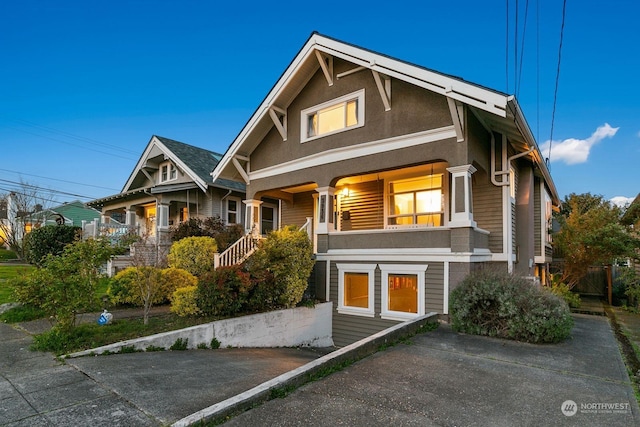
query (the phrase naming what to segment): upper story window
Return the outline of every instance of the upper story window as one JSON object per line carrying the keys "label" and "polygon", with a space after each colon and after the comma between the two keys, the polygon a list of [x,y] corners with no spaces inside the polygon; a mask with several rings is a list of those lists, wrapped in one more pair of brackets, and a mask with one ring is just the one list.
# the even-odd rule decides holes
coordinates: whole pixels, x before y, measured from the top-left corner
{"label": "upper story window", "polygon": [[177,171],[176,166],[169,162],[167,162],[160,165],[160,182],[162,183],[173,180],[177,179]]}
{"label": "upper story window", "polygon": [[443,174],[433,174],[401,179],[389,180],[387,188],[389,202],[388,207],[387,226],[408,226],[412,225],[437,226],[443,226],[444,216]]}
{"label": "upper story window", "polygon": [[311,140],[355,128],[360,127],[364,125],[364,89],[307,109],[301,111],[301,142],[305,142]]}

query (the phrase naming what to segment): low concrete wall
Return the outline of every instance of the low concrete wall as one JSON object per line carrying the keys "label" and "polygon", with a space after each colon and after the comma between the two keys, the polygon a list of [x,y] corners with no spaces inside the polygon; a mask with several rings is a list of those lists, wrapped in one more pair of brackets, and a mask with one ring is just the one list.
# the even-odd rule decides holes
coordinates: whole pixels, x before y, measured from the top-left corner
{"label": "low concrete wall", "polygon": [[333,346],[332,333],[332,302],[326,302],[311,308],[301,307],[226,319],[182,329],[124,341],[92,349],[65,355],[69,358],[111,352],[120,352],[123,347],[132,347],[138,350],[144,350],[150,346],[168,349],[179,339],[188,340],[188,348],[194,349],[203,344],[210,346],[212,339],[216,338],[222,347],[295,347],[299,346],[326,347]]}

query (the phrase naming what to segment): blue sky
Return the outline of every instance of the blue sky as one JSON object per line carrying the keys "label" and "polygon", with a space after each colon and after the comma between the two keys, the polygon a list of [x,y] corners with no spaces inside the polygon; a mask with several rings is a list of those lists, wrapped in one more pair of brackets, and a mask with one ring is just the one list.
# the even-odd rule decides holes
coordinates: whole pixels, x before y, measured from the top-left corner
{"label": "blue sky", "polygon": [[338,2],[321,8],[322,2],[238,2],[220,5],[213,1],[41,1],[25,0],[0,3],[0,194],[21,181],[53,191],[53,202],[93,199],[120,192],[151,136],[155,134],[223,153],[313,31],[501,91],[516,95],[545,157],[550,155],[550,169],[561,197],[571,193],[596,193],[608,199],[635,197],[640,191],[640,58],[639,3],[631,0],[567,0],[552,144],[549,145],[561,29],[563,1],[542,0],[518,1],[513,0],[384,2]]}

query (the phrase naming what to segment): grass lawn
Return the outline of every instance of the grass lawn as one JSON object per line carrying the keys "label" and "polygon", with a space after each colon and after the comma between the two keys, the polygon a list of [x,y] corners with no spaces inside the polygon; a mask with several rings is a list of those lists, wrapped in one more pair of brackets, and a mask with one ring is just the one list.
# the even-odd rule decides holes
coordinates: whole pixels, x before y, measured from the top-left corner
{"label": "grass lawn", "polygon": [[17,259],[17,255],[12,251],[7,250],[3,248],[0,248],[0,261],[4,261],[13,260]]}
{"label": "grass lawn", "polygon": [[12,295],[13,289],[8,282],[10,279],[15,278],[27,273],[35,267],[28,265],[20,265],[5,263],[0,263],[0,304],[14,302]]}

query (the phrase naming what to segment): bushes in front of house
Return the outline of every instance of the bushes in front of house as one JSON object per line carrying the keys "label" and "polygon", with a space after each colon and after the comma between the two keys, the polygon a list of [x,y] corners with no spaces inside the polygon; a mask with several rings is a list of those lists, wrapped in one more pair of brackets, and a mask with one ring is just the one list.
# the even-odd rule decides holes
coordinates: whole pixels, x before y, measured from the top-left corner
{"label": "bushes in front of house", "polygon": [[205,236],[193,236],[184,238],[172,244],[170,251],[167,258],[169,266],[186,270],[195,276],[199,276],[214,269],[214,259],[218,249],[215,238]]}
{"label": "bushes in front of house", "polygon": [[306,232],[291,228],[285,228],[270,233],[257,250],[244,264],[207,270],[198,277],[197,291],[182,289],[178,289],[174,295],[174,304],[181,305],[173,310],[180,315],[191,315],[196,313],[191,306],[195,304],[198,314],[226,317],[244,313],[260,312],[293,307],[302,300],[314,263],[311,243]]}
{"label": "bushes in front of house", "polygon": [[81,231],[81,227],[53,225],[44,225],[46,226],[34,229],[25,236],[25,257],[26,261],[37,266],[41,266],[48,255],[56,256],[61,255],[65,247],[75,241]]}
{"label": "bushes in front of house", "polygon": [[562,341],[569,337],[573,324],[569,308],[564,300],[534,284],[527,279],[490,270],[484,270],[469,275],[452,291],[450,301],[452,326],[454,330],[466,333],[518,340],[533,343],[553,343]]}
{"label": "bushes in front of house", "polygon": [[179,288],[198,285],[197,278],[185,270],[173,267],[162,269],[150,266],[141,266],[137,267],[129,267],[117,273],[111,280],[107,290],[107,294],[113,304],[117,304],[137,306],[143,306],[145,298],[153,305],[166,303],[170,301],[175,291]]}

